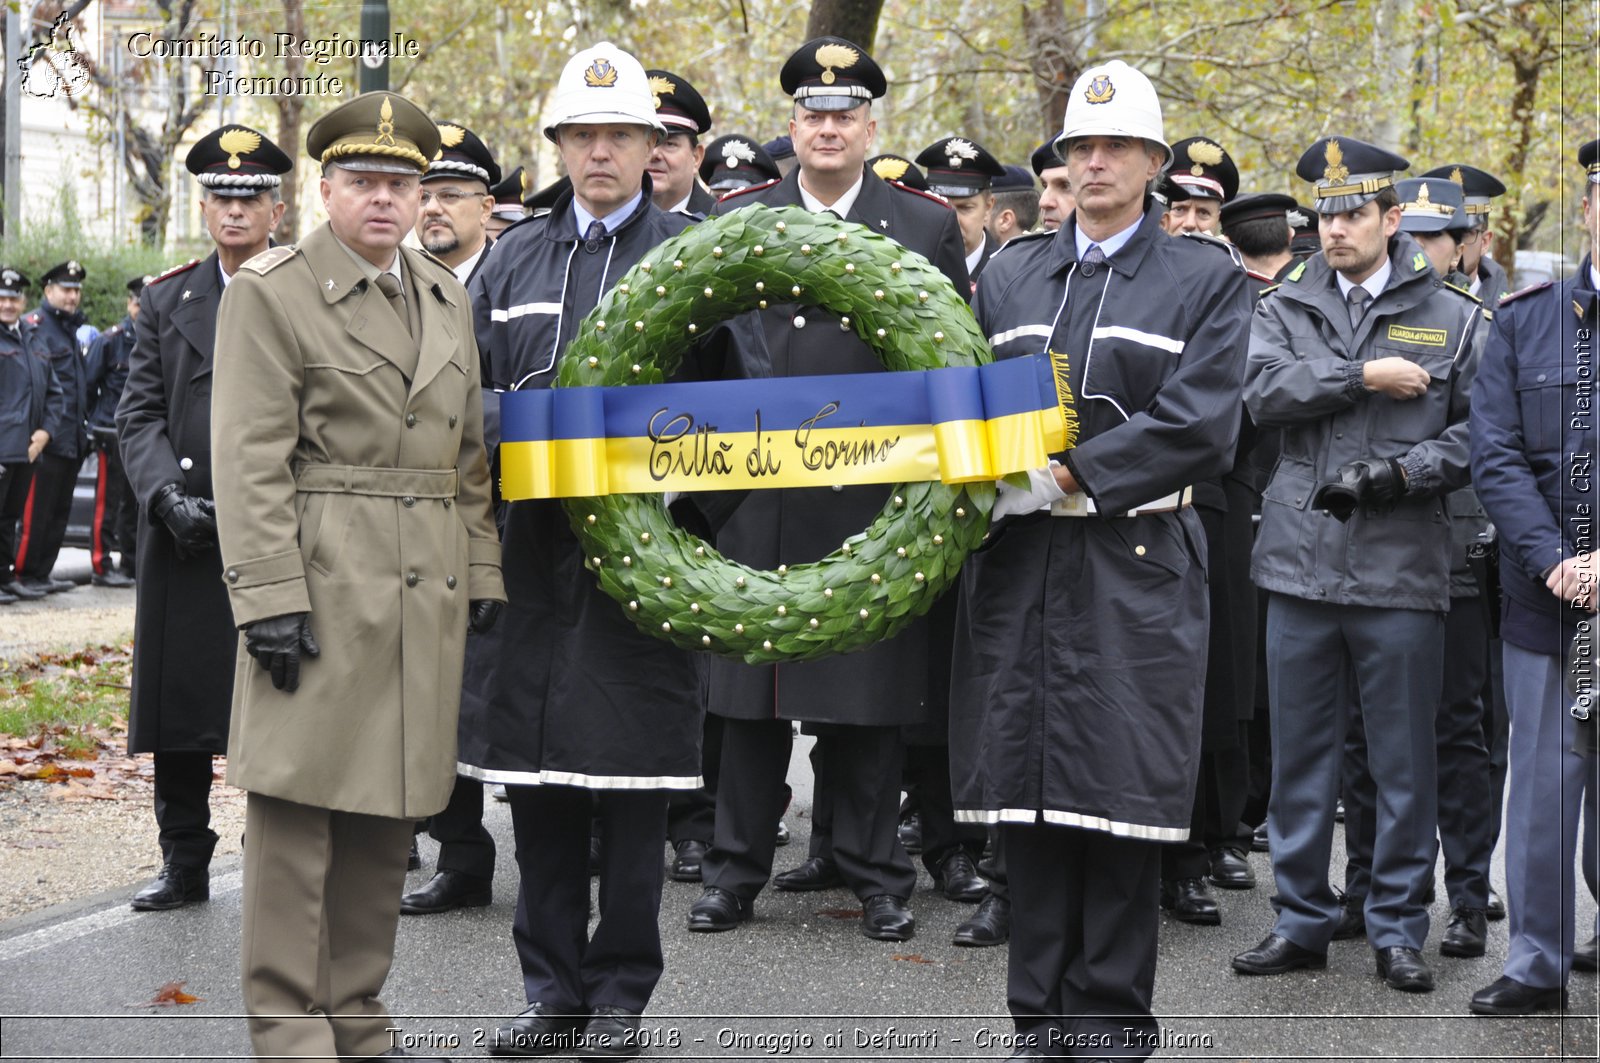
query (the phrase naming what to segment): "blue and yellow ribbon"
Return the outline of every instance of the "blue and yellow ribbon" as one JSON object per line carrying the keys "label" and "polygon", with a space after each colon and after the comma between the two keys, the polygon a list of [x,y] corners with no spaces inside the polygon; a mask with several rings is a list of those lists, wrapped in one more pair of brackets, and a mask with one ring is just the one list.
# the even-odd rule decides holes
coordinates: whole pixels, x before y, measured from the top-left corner
{"label": "blue and yellow ribbon", "polygon": [[926,371],[507,392],[501,399],[501,492],[506,499],[590,497],[608,494],[833,486],[939,480],[951,484],[990,480],[1047,465],[1051,454],[1074,445],[1077,429],[1065,357],[1050,352],[976,367],[952,367]]}

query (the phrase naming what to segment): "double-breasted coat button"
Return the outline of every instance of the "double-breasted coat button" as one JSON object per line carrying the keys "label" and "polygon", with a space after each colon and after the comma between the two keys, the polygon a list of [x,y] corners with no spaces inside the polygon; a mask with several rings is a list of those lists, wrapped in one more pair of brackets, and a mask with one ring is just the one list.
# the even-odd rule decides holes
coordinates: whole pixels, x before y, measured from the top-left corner
{"label": "double-breasted coat button", "polygon": [[407,413],[405,420],[406,425],[409,429],[415,427],[417,420],[416,413]]}
{"label": "double-breasted coat button", "polygon": [[443,503],[446,508],[450,508],[453,504],[453,500],[449,498],[443,499]]}
{"label": "double-breasted coat button", "polygon": [[1141,557],[1146,554],[1146,547],[1142,545],[1136,545],[1135,550],[1135,554]]}
{"label": "double-breasted coat button", "polygon": [[188,471],[192,469],[194,464],[192,459],[188,457],[184,457],[180,459],[179,464],[180,469],[184,471]]}
{"label": "double-breasted coat button", "polygon": [[448,426],[452,428],[456,427],[458,423],[458,415],[453,414],[448,417]]}
{"label": "double-breasted coat button", "polygon": [[405,580],[407,587],[415,587],[419,581],[419,575],[414,571],[409,571]]}
{"label": "double-breasted coat button", "polygon": [[236,569],[229,569],[226,574],[226,580],[231,583],[235,583],[239,580],[239,575]]}
{"label": "double-breasted coat button", "polygon": [[402,500],[403,505],[408,508],[413,507],[416,503],[416,498],[412,496],[405,496]]}
{"label": "double-breasted coat button", "polygon": [[446,584],[449,589],[455,589],[457,582],[455,575],[449,575],[446,580]]}
{"label": "double-breasted coat button", "polygon": [[796,314],[793,319],[793,324],[796,329],[804,328],[806,324],[806,318],[802,315]]}

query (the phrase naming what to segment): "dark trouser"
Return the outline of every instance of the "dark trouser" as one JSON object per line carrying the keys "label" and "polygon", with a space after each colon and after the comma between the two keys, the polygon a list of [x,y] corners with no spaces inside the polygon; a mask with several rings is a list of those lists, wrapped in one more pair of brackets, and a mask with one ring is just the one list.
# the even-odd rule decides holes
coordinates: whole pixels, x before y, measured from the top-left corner
{"label": "dark trouser", "polygon": [[178,752],[157,751],[154,755],[154,808],[164,862],[190,868],[204,868],[209,865],[218,837],[210,828],[209,798],[213,775],[212,753],[190,751]]}
{"label": "dark trouser", "polygon": [[950,754],[948,745],[906,745],[904,752],[906,778],[915,786],[922,833],[922,862],[930,874],[937,875],[944,861],[957,850],[965,850],[975,863],[981,857],[985,842],[985,831],[979,826],[955,823],[950,774]]}
{"label": "dark trouser", "polygon": [[[507,785],[516,839],[516,856],[521,878],[513,931],[527,1001],[547,1004],[564,1013],[585,1013],[598,1006],[619,1007],[635,1013],[644,1011],[665,967],[658,924],[664,872],[660,849],[665,830],[667,793],[660,790],[618,791],[549,785],[527,786]],[[589,880],[588,865],[591,822],[597,815],[602,842],[599,881],[599,921],[591,938],[588,933]]]}
{"label": "dark trouser", "polygon": [[18,463],[0,466],[0,583],[9,583],[14,577],[14,561],[17,552],[18,538],[18,523],[24,512],[34,473],[34,464]]}
{"label": "dark trouser", "polygon": [[492,837],[483,824],[483,783],[458,774],[446,808],[427,820],[428,834],[441,845],[435,867],[440,871],[454,871],[488,882],[492,880],[495,864],[495,845]]}
{"label": "dark trouser", "polygon": [[1274,775],[1268,825],[1277,888],[1275,933],[1306,949],[1324,952],[1337,925],[1341,909],[1328,879],[1334,820],[1350,706],[1359,703],[1367,736],[1369,761],[1378,790],[1372,883],[1364,906],[1369,941],[1375,949],[1397,946],[1421,949],[1428,932],[1428,914],[1422,900],[1431,877],[1437,826],[1437,786],[1433,719],[1441,692],[1444,616],[1434,612],[1324,604],[1273,593],[1268,606],[1268,676],[1271,693]]}
{"label": "dark trouser", "polygon": [[[1483,598],[1453,598],[1446,618],[1442,686],[1435,719],[1439,838],[1445,861],[1445,885],[1451,907],[1482,909],[1487,905],[1489,863],[1492,850],[1490,822],[1499,818],[1498,809],[1491,804],[1489,757],[1483,743],[1485,709],[1481,697],[1488,665],[1488,618]],[[1369,889],[1372,852],[1377,825],[1376,786],[1370,775],[1360,711],[1354,711],[1346,738],[1344,775],[1345,781],[1346,895],[1364,900]]]}
{"label": "dark trouser", "polygon": [[49,580],[63,542],[73,497],[74,486],[83,459],[70,459],[44,453],[34,465],[35,471],[22,516],[15,564],[19,579],[38,581]]}
{"label": "dark trouser", "polygon": [[703,787],[693,790],[673,790],[669,797],[667,828],[667,839],[675,845],[680,842],[690,840],[709,844],[714,831],[717,793],[722,743],[723,719],[707,712],[703,720],[702,745],[701,751]]}
{"label": "dark trouser", "polygon": [[[847,885],[863,900],[880,893],[908,899],[915,886],[916,872],[897,837],[902,748],[898,728],[815,724],[818,745],[825,748],[826,779],[818,782],[831,794],[830,835],[833,856]],[[702,864],[703,882],[749,900],[757,896],[770,877],[775,849],[775,820],[783,802],[783,785],[793,740],[789,721],[725,719],[714,841]]]}
{"label": "dark trouser", "polygon": [[118,446],[114,444],[97,448],[99,459],[91,534],[91,563],[94,574],[103,575],[109,570],[109,552],[114,548],[121,554],[118,567],[124,575],[134,576],[137,501],[125,473]]}
{"label": "dark trouser", "polygon": [[247,799],[241,922],[242,993],[255,1059],[298,1059],[371,1058],[389,1049],[394,1021],[379,997],[391,967],[412,821],[330,810],[250,793]]}
{"label": "dark trouser", "polygon": [[[1150,1011],[1157,956],[1160,844],[1095,831],[1050,825],[1002,823],[999,832],[1007,853],[1013,917],[1008,972],[1008,1006],[1018,1033],[1031,1036],[1047,1056],[1141,1058],[1151,1055],[1159,1027]],[[1088,1047],[1103,1037],[1099,1047]]]}
{"label": "dark trouser", "polygon": [[1499,637],[1491,637],[1487,676],[1483,696],[1486,708],[1483,721],[1485,746],[1488,752],[1490,768],[1489,796],[1491,809],[1489,846],[1491,855],[1500,842],[1507,781],[1510,720],[1505,697],[1505,680],[1503,662],[1503,644]]}
{"label": "dark trouser", "polygon": [[1248,839],[1240,839],[1240,823],[1247,797],[1248,765],[1246,722],[1239,722],[1239,740],[1229,748],[1201,753],[1188,841],[1165,843],[1162,847],[1162,878],[1170,880],[1203,877],[1210,872],[1210,851],[1226,846],[1248,852]]}
{"label": "dark trouser", "polygon": [[990,855],[979,862],[979,870],[988,883],[989,891],[992,895],[1002,900],[1010,900],[1005,842],[1005,833],[997,827],[987,828],[992,838],[992,844]]}

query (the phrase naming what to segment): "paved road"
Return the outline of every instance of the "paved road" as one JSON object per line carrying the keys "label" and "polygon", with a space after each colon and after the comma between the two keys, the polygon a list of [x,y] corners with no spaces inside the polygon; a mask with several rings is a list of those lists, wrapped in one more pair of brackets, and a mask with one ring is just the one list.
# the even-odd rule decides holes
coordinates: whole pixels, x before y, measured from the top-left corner
{"label": "paved road", "polygon": [[[913,942],[887,945],[860,937],[851,894],[762,894],[753,924],[723,935],[690,935],[683,918],[699,887],[668,882],[661,915],[668,970],[646,1018],[658,1041],[652,1057],[707,1059],[1004,1059],[1005,949],[973,950],[952,948],[949,936],[969,908],[943,900],[924,874],[913,904],[920,926]],[[1495,1020],[1471,1017],[1465,1007],[1471,992],[1499,975],[1507,924],[1491,924],[1490,956],[1468,961],[1439,958],[1435,947],[1448,914],[1440,900],[1429,948],[1440,988],[1422,997],[1392,992],[1374,976],[1369,949],[1360,941],[1334,944],[1327,971],[1264,979],[1237,977],[1228,969],[1227,957],[1256,942],[1269,926],[1268,887],[1220,893],[1225,923],[1219,929],[1163,924],[1156,1002],[1166,1038],[1159,1057],[1222,1060],[1515,1060],[1533,1058],[1595,1059],[1596,978],[1575,974],[1569,1015]],[[211,903],[176,912],[137,914],[127,908],[129,889],[0,924],[0,1057],[7,1059],[241,1059],[249,1056],[238,988],[239,876],[236,866],[217,867]],[[475,1039],[524,1005],[510,934],[515,876],[506,806],[488,801],[487,819],[502,848],[492,907],[402,921],[394,970],[385,997],[405,1032],[454,1058],[482,1058]],[[810,798],[803,743],[796,745],[794,844],[778,851],[780,870],[803,860]],[[187,1007],[155,1009],[137,1007],[173,979],[204,1000]],[[1267,857],[1252,856],[1259,878],[1270,883]],[[1580,926],[1591,926],[1595,908],[1586,902]]]}

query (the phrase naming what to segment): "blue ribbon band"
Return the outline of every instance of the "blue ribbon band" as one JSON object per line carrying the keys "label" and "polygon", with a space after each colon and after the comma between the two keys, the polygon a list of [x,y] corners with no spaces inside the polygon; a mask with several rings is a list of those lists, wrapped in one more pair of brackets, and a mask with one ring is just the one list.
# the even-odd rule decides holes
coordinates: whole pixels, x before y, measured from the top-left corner
{"label": "blue ribbon band", "polygon": [[1075,443],[1076,419],[1069,394],[1059,389],[1067,377],[1063,356],[1040,354],[976,367],[956,367],[926,371],[507,392],[501,398],[502,495],[508,499],[598,496],[617,493],[807,487],[941,480],[951,484],[991,480],[1048,464],[1049,456]]}

